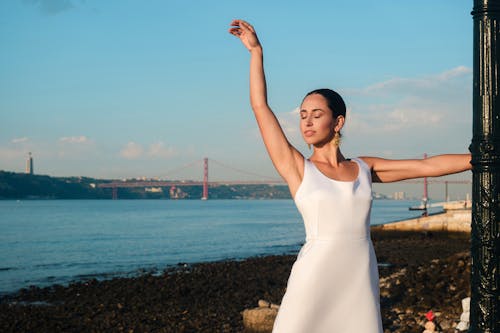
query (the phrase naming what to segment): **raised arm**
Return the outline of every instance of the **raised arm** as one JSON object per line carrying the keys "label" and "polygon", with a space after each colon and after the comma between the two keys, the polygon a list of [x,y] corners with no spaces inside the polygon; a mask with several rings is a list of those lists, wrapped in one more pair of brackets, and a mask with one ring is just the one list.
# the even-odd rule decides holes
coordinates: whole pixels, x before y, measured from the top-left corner
{"label": "raised arm", "polygon": [[472,165],[470,164],[471,158],[471,154],[446,154],[430,157],[425,159],[391,160],[374,157],[361,157],[370,167],[372,171],[373,182],[393,182],[408,179],[426,177],[435,177],[462,172],[471,169]]}
{"label": "raised arm", "polygon": [[302,178],[303,170],[303,157],[288,141],[276,117],[270,108],[267,101],[267,92],[263,61],[263,50],[253,27],[248,23],[242,20],[235,20],[231,22],[230,33],[239,38],[243,44],[250,52],[250,102],[255,116],[265,145],[269,155],[276,169],[289,185],[293,195]]}

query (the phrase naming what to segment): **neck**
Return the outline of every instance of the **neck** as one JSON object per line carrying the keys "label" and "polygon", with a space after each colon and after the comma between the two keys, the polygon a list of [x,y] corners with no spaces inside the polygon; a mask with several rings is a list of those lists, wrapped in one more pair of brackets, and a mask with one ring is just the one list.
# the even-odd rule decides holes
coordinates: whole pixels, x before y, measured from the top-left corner
{"label": "neck", "polygon": [[310,158],[312,160],[324,163],[327,163],[333,166],[338,166],[342,162],[346,160],[340,150],[338,146],[331,144],[327,144],[322,146],[315,146],[313,153]]}

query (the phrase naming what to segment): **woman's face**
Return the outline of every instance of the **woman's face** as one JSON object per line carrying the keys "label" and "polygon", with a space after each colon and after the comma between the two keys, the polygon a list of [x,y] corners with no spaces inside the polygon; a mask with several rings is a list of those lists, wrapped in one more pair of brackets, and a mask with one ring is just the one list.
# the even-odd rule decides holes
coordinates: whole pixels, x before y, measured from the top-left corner
{"label": "woman's face", "polygon": [[333,117],[332,111],[329,108],[326,100],[321,94],[313,94],[308,96],[304,99],[300,109],[300,129],[305,142],[308,144],[324,144],[330,141],[333,137],[336,130],[341,130],[335,128],[337,121]]}

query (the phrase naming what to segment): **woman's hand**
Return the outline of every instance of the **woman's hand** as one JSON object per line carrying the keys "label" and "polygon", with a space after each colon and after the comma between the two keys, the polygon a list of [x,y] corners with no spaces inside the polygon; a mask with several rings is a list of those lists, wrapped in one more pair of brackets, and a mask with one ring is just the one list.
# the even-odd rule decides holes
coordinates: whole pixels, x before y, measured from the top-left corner
{"label": "woman's hand", "polygon": [[241,20],[233,20],[230,25],[232,26],[229,30],[230,33],[240,39],[244,46],[250,51],[262,48],[254,29],[248,22]]}

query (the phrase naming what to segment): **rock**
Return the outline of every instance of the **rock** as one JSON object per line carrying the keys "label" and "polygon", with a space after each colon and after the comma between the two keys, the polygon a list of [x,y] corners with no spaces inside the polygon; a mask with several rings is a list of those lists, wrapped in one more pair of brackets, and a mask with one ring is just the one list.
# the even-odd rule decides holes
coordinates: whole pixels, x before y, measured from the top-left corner
{"label": "rock", "polygon": [[259,307],[251,309],[247,309],[242,312],[243,318],[243,325],[247,331],[258,332],[271,332],[273,327],[274,321],[276,317],[278,311],[276,308],[266,307]]}
{"label": "rock", "polygon": [[472,298],[468,297],[463,299],[462,300],[462,307],[464,312],[469,312],[470,310],[470,299]]}
{"label": "rock", "polygon": [[467,324],[470,320],[470,312],[463,312],[460,317],[460,321],[463,322],[467,322]]}
{"label": "rock", "polygon": [[270,302],[263,300],[259,300],[258,302],[258,306],[261,307],[270,307]]}
{"label": "rock", "polygon": [[425,327],[425,332],[435,332],[436,326],[433,321],[427,321],[427,322],[424,327]]}
{"label": "rock", "polygon": [[456,326],[456,330],[461,331],[459,332],[463,331],[466,331],[469,327],[468,323],[462,322],[461,322]]}
{"label": "rock", "polygon": [[462,299],[462,304],[463,312],[460,317],[460,321],[455,328],[459,331],[464,331],[468,330],[469,326],[470,316],[470,296],[466,298]]}

